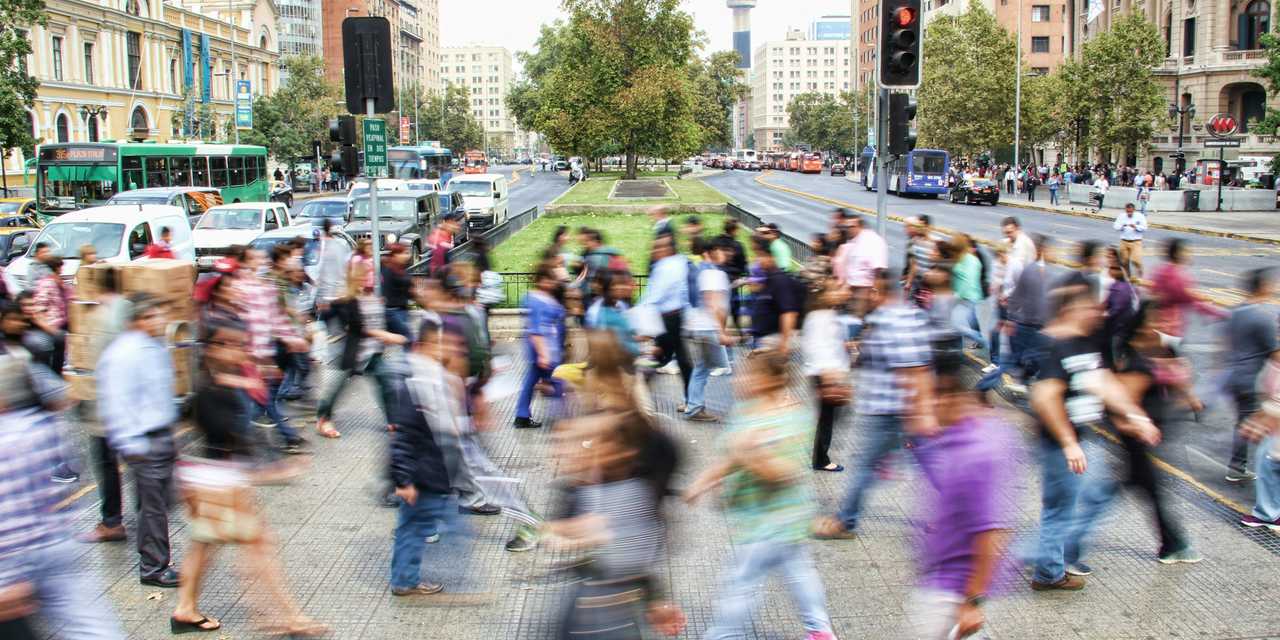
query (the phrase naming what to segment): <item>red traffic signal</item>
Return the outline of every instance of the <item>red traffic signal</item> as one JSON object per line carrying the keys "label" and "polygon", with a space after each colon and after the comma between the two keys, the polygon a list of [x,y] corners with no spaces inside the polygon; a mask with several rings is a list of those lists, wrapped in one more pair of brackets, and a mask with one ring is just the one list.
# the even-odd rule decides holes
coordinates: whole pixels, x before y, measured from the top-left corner
{"label": "red traffic signal", "polygon": [[879,66],[879,84],[881,88],[911,89],[920,85],[920,72],[922,24],[921,0],[882,0],[881,24],[877,55]]}
{"label": "red traffic signal", "polygon": [[893,12],[893,21],[897,26],[905,28],[913,25],[919,16],[911,7],[900,7]]}

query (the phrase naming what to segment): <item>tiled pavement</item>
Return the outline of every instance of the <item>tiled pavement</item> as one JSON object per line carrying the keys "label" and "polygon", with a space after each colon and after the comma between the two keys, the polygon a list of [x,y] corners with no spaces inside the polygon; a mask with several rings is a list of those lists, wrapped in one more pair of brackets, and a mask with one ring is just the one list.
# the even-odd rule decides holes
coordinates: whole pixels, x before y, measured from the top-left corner
{"label": "tiled pavement", "polygon": [[[497,518],[466,518],[475,536],[468,556],[467,537],[455,535],[429,546],[424,566],[449,587],[450,598],[393,599],[386,586],[395,511],[378,507],[375,498],[384,469],[386,437],[367,383],[352,384],[339,406],[340,441],[314,439],[314,468],[292,485],[262,489],[264,511],[277,536],[289,584],[307,613],[332,626],[334,638],[554,639],[564,579],[550,570],[556,559],[549,553],[510,554],[501,549],[513,526]],[[1147,510],[1134,495],[1122,494],[1096,538],[1090,561],[1096,572],[1083,592],[1072,594],[1032,594],[1021,577],[988,605],[989,633],[994,638],[1280,638],[1280,613],[1275,596],[1280,580],[1280,537],[1244,531],[1221,510],[1187,487],[1176,487],[1172,506],[1207,559],[1202,564],[1166,567],[1155,562],[1156,542]],[[893,480],[882,484],[868,502],[860,536],[853,541],[812,543],[839,638],[902,638],[905,599],[914,580],[913,517],[924,485],[905,455],[898,458]],[[682,638],[699,638],[709,625],[721,575],[733,552],[724,516],[710,499],[693,508],[673,504],[670,557],[662,569],[671,597],[686,611],[689,625]],[[80,547],[85,574],[103,586],[105,605],[113,607],[133,638],[166,638],[175,592],[140,586],[131,543]],[[202,610],[224,622],[217,640],[257,637],[252,622],[275,608],[257,584],[241,581],[236,548],[220,550],[203,589]],[[512,430],[513,397],[492,407],[501,426],[483,437],[497,463],[523,480],[533,508],[545,513],[553,502],[547,433]],[[1018,482],[1003,491],[1018,506],[1017,546],[1033,545],[1038,504],[1038,470],[1029,454],[1034,438],[1028,429]],[[750,637],[782,640],[802,636],[797,616],[777,582],[769,582]],[[684,479],[710,462],[718,427],[670,420],[665,424],[684,446]],[[848,465],[858,448],[857,422],[847,418],[838,427],[832,456]],[[849,474],[815,476],[818,495],[829,508],[837,502]],[[672,415],[678,376],[659,376],[655,393],[663,414]],[[712,378],[710,406],[719,413],[730,410],[729,378]],[[77,503],[77,528],[86,530],[97,520],[94,493]],[[187,542],[180,508],[172,519],[175,558],[181,559]],[[1026,428],[1025,416],[1009,413]]]}

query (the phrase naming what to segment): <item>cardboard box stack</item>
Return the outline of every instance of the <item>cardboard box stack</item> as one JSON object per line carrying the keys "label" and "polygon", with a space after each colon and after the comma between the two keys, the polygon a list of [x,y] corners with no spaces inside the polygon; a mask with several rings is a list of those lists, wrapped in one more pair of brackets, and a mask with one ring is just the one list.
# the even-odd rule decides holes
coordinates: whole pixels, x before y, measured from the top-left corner
{"label": "cardboard box stack", "polygon": [[[135,293],[146,293],[163,300],[165,319],[168,324],[185,323],[185,328],[175,333],[177,342],[190,341],[194,334],[195,310],[193,295],[196,271],[192,263],[176,260],[144,260],[122,265],[101,263],[79,268],[76,278],[75,299],[69,307],[69,333],[67,339],[67,378],[72,398],[79,400],[92,400],[96,398],[96,381],[93,375],[98,355],[94,350],[94,333],[99,324],[96,316],[101,312],[97,301],[106,289],[104,273],[114,269],[123,295],[128,296]],[[185,395],[192,390],[192,347],[171,347],[175,373],[175,395]]]}

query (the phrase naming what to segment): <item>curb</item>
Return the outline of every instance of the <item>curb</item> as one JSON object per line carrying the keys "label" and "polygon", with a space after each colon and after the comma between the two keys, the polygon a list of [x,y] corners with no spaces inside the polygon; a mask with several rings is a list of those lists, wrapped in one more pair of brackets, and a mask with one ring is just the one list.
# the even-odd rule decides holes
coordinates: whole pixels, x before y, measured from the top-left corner
{"label": "curb", "polygon": [[[1196,227],[1156,222],[1151,222],[1148,216],[1148,227],[1158,229],[1211,237],[1231,239],[1265,244],[1280,245],[1280,239],[1260,237],[1232,232],[1218,231]],[[1115,219],[1110,216],[1084,211],[1066,210],[1043,207],[1022,202],[1001,199],[1000,203],[1006,206],[1076,217],[1088,218],[1110,222]]]}

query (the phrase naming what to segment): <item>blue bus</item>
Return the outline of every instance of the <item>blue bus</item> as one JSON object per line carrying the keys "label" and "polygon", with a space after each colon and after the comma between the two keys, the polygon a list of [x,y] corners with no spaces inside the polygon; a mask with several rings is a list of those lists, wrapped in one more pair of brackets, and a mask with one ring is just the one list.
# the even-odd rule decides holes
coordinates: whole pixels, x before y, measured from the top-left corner
{"label": "blue bus", "polygon": [[[900,195],[925,195],[935,198],[948,192],[947,177],[949,166],[949,155],[946,151],[935,149],[915,149],[904,155],[890,158],[885,166],[888,179],[886,186],[887,191]],[[876,187],[874,153],[868,150],[862,153],[862,161],[869,168],[863,172],[863,186],[870,191]]]}
{"label": "blue bus", "polygon": [[452,176],[454,159],[453,153],[449,149],[441,147],[435,143],[415,146],[396,146],[388,149],[388,177],[405,180],[424,178],[439,179],[442,190]]}

